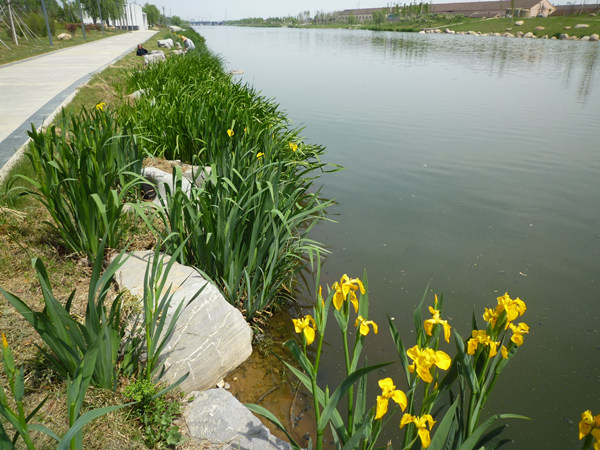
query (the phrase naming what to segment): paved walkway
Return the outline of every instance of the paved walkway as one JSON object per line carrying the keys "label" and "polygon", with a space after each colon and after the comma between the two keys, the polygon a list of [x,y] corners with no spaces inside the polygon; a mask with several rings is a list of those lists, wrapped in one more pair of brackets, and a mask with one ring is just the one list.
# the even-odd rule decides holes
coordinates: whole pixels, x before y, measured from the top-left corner
{"label": "paved walkway", "polygon": [[138,43],[142,43],[154,35],[157,31],[134,31],[49,53],[13,63],[0,66],[0,168],[2,168],[13,155],[28,139],[27,132],[31,127],[32,122],[36,128],[41,126],[44,120],[56,110],[66,98],[80,86],[88,81],[93,74],[100,71],[129,52],[134,50]]}

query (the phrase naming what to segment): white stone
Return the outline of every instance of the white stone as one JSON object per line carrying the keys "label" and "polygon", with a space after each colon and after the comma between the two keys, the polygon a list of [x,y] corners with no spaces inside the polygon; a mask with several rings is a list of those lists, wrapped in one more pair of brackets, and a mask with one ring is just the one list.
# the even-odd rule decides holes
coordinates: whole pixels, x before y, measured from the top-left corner
{"label": "white stone", "polygon": [[523,35],[524,38],[527,38],[532,39],[537,37],[531,32],[528,32]]}
{"label": "white stone", "polygon": [[[174,190],[173,175],[154,167],[144,167],[142,170],[142,176],[147,179],[150,184],[154,187],[156,187],[155,196],[150,198],[155,203],[158,205],[167,204],[167,197],[168,193],[173,193]],[[181,184],[181,188],[186,195],[190,194],[192,185],[187,177],[182,177]]]}
{"label": "white stone", "polygon": [[524,21],[516,21],[515,24],[515,26],[520,26],[524,25]]}
{"label": "white stone", "polygon": [[176,49],[171,52],[171,54],[176,55],[184,55],[185,53],[184,51],[180,49]]}
{"label": "white stone", "polygon": [[589,26],[589,24],[577,24],[573,27],[576,29],[588,28]]}
{"label": "white stone", "polygon": [[598,41],[600,40],[600,36],[598,34],[594,33],[595,34],[590,35],[590,41]]}
{"label": "white stone", "polygon": [[189,431],[189,435],[192,441],[207,441],[220,446],[221,449],[275,450],[280,449],[291,449],[290,444],[273,436],[260,420],[238,401],[232,394],[222,389],[213,389],[203,392],[192,392],[193,400],[187,404],[183,414]]}
{"label": "white stone", "polygon": [[535,30],[541,31],[545,29],[545,27],[541,26],[537,26],[536,25]]}
{"label": "white stone", "polygon": [[158,40],[157,43],[158,47],[164,47],[169,49],[173,47],[174,47],[174,43],[172,39],[169,38],[169,39]]}
{"label": "white stone", "polygon": [[569,35],[565,33],[561,33],[563,34],[560,34],[559,39],[564,40],[569,39]]}
{"label": "white stone", "polygon": [[524,35],[524,33],[520,31],[519,30],[516,34],[517,39],[518,38],[522,38]]}
{"label": "white stone", "polygon": [[179,32],[183,31],[183,29],[177,26],[171,25],[170,28],[171,31],[174,32]]}
{"label": "white stone", "polygon": [[579,40],[584,41],[589,41],[590,39],[590,37],[588,36],[584,36]]}
{"label": "white stone", "polygon": [[[173,297],[167,316],[167,323],[181,302],[186,302],[201,291],[195,300],[184,309],[161,356],[165,371],[162,381],[172,383],[189,372],[189,377],[179,386],[183,391],[188,393],[194,390],[210,389],[248,358],[252,351],[252,331],[240,312],[226,301],[218,289],[200,275],[196,269],[175,262],[169,272],[165,289],[169,288]],[[137,252],[132,253],[116,274],[115,279],[121,289],[127,289],[134,295],[143,296],[145,271],[148,264],[153,259],[154,251]],[[166,255],[163,260],[164,266],[170,258]]]}
{"label": "white stone", "polygon": [[145,65],[149,65],[150,64],[159,62],[167,60],[166,59],[164,53],[160,52],[152,52],[144,56],[144,61]]}
{"label": "white stone", "polygon": [[69,40],[73,37],[68,33],[62,33],[57,36],[57,38],[60,40]]}

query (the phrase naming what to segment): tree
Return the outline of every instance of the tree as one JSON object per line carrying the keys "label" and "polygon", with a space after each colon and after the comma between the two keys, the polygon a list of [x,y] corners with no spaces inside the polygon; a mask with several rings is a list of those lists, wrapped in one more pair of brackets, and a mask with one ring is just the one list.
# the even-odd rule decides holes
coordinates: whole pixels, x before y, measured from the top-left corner
{"label": "tree", "polygon": [[[103,19],[108,21],[108,19],[115,20],[123,17],[126,0],[101,0],[99,1]],[[81,0],[82,7],[85,11],[92,19],[95,24],[98,18],[99,20],[98,0]]]}
{"label": "tree", "polygon": [[379,11],[374,11],[372,14],[372,19],[374,24],[375,24],[380,28],[385,21],[386,19],[386,15],[384,11],[381,11],[377,10]]}
{"label": "tree", "polygon": [[350,14],[348,17],[347,21],[350,26],[352,26],[356,24],[358,20],[354,14]]}
{"label": "tree", "polygon": [[178,16],[172,16],[171,19],[171,25],[177,26],[181,26],[183,23],[182,19]]}
{"label": "tree", "polygon": [[147,18],[148,24],[153,25],[155,25],[159,23],[161,14],[159,9],[158,8],[158,7],[153,4],[145,3],[145,4],[142,9],[145,14],[146,14]]}

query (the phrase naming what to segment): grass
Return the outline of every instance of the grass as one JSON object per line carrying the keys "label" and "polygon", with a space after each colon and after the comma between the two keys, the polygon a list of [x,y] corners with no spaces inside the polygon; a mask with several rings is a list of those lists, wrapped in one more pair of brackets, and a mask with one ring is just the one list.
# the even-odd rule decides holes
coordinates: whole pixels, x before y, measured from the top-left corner
{"label": "grass", "polygon": [[[59,40],[53,35],[53,46],[51,46],[46,35],[39,38],[26,40],[25,38],[19,38],[19,46],[15,45],[13,41],[3,32],[0,38],[10,47],[9,51],[5,46],[0,44],[0,65],[21,60],[42,54],[78,45],[123,33],[124,31],[120,30],[110,31],[106,30],[104,36],[102,31],[91,30],[86,32],[86,38],[85,41],[81,33],[81,29],[79,29],[73,36],[71,40]],[[64,30],[57,30],[57,34],[67,32]]]}
{"label": "grass", "polygon": [[[56,298],[64,303],[72,290],[76,290],[71,315],[81,320],[85,316],[86,298],[92,272],[87,259],[66,249],[59,235],[43,222],[52,220],[48,212],[29,196],[14,195],[9,189],[23,183],[13,179],[13,184],[7,181],[0,189],[0,287],[21,297],[34,311],[43,309],[42,292],[31,263],[33,257],[44,261]],[[49,370],[37,347],[44,344],[30,325],[2,298],[0,302],[0,331],[5,333],[10,347],[14,352],[17,366],[24,365],[27,390],[25,410],[30,411],[48,394],[50,398],[32,421],[47,426],[62,435],[68,427],[69,415],[65,405],[66,385],[53,371]],[[92,108],[101,101],[117,104],[128,101],[124,78],[134,69],[143,66],[143,60],[132,52],[93,78],[89,84],[79,90],[74,100],[66,110],[73,112],[83,107]],[[105,415],[85,427],[84,436],[85,448],[146,448],[140,423],[127,408]],[[126,403],[122,391],[131,380],[121,379],[116,393],[92,387],[88,390],[82,411]],[[145,229],[132,230],[127,240],[131,241],[130,250],[152,248],[155,242]],[[12,170],[6,180],[11,180],[13,174],[36,176],[28,158],[23,158]],[[54,440],[38,432],[33,437],[37,448],[52,448],[56,446]],[[31,48],[18,54],[20,58],[32,56],[36,51]],[[150,50],[158,48],[155,40],[144,45]],[[103,34],[91,32],[92,37],[97,40]],[[6,388],[6,380],[2,374],[0,383]],[[116,296],[116,292],[110,292],[109,301]],[[68,43],[72,45],[82,41],[76,39]]]}

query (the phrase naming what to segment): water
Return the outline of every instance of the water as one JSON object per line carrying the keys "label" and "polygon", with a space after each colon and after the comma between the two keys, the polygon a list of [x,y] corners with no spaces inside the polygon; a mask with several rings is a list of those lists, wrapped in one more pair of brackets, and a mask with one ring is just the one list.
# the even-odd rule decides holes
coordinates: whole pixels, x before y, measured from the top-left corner
{"label": "water", "polygon": [[[514,448],[578,448],[577,425],[580,413],[587,409],[600,414],[600,340],[598,303],[600,258],[600,46],[596,43],[352,31],[202,27],[197,30],[206,37],[209,47],[224,56],[228,69],[244,69],[243,79],[279,102],[295,124],[306,126],[303,134],[309,141],[327,145],[326,161],[344,166],[345,170],[322,177],[324,196],[338,200],[329,215],[338,222],[320,225],[313,235],[332,251],[323,268],[323,281],[331,285],[342,273],[360,277],[366,268],[371,289],[371,316],[382,328],[378,336],[369,336],[369,363],[397,359],[385,326],[387,313],[396,317],[396,324],[409,344],[413,341],[411,312],[430,281],[431,292],[444,293],[446,314],[459,332],[466,335],[474,308],[478,316],[506,291],[527,301],[528,310],[523,319],[531,326],[531,333],[499,381],[488,403],[488,414],[507,411],[532,417],[532,422],[511,421],[505,435],[515,440]],[[326,367],[328,380],[339,378],[337,365],[332,363],[338,343],[332,338]],[[385,373],[400,381],[398,365]]]}

